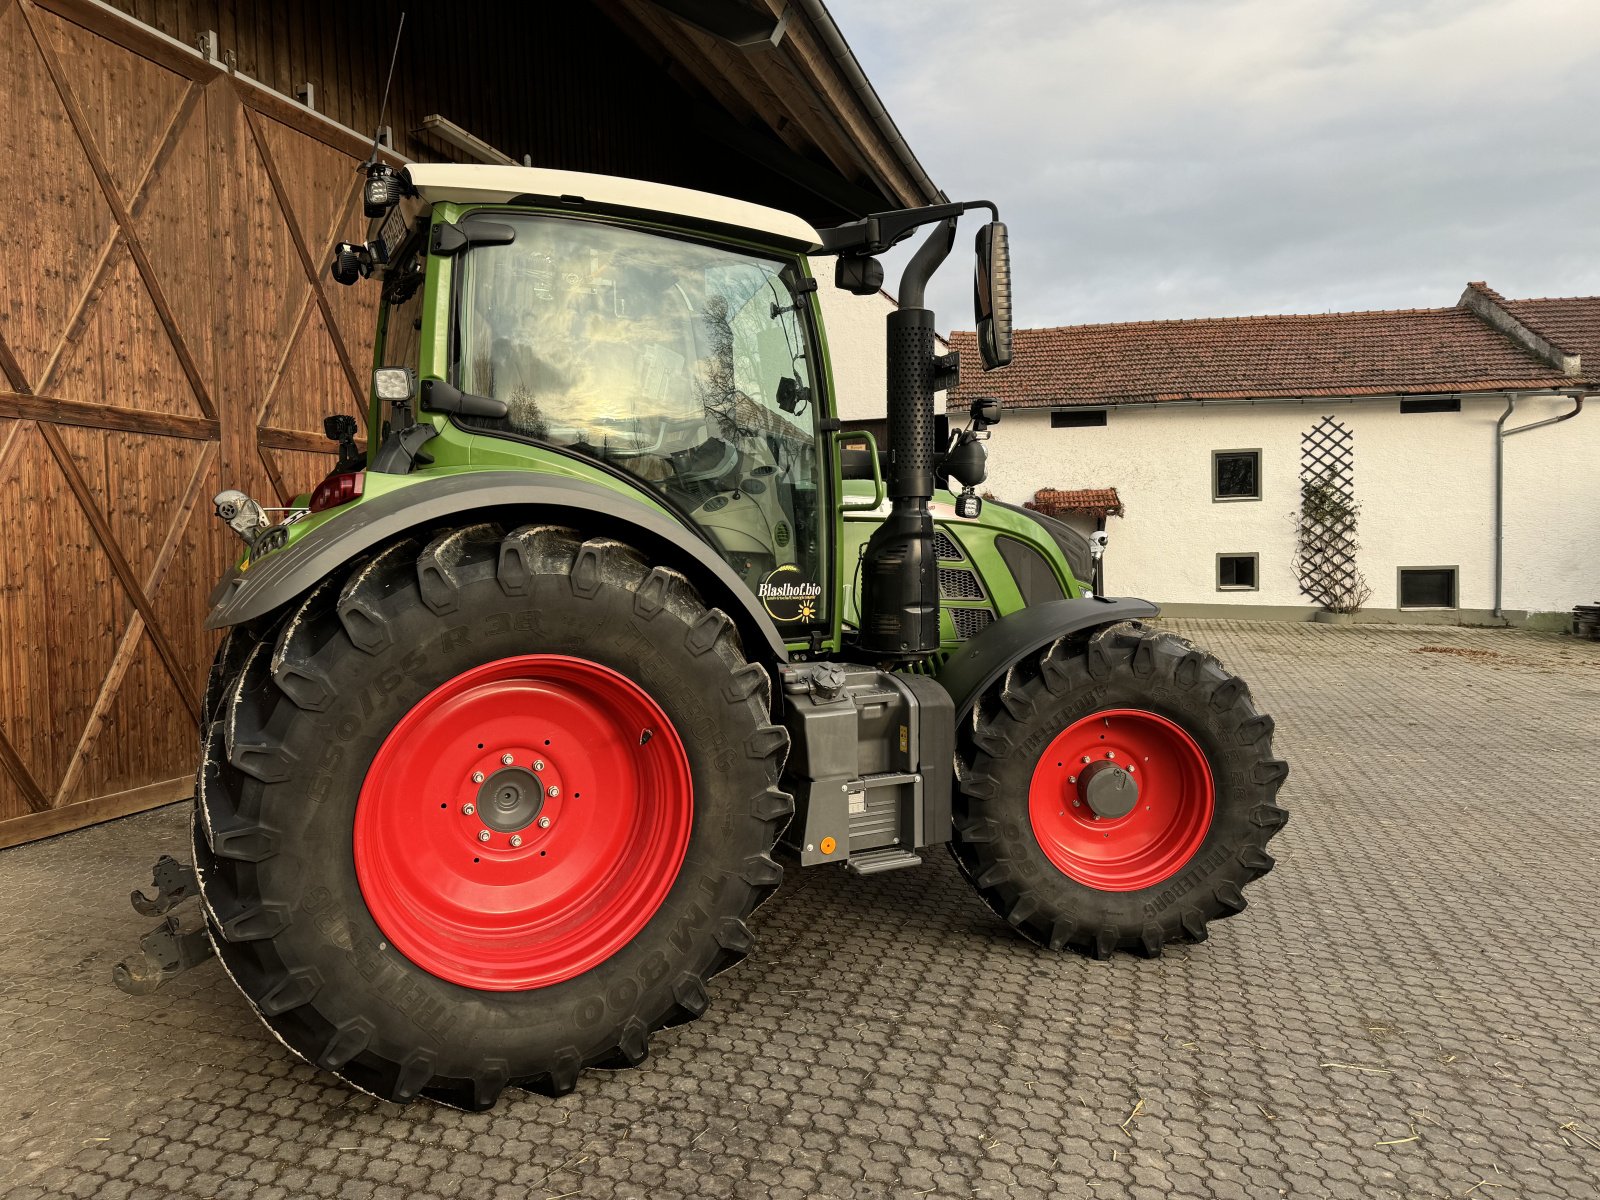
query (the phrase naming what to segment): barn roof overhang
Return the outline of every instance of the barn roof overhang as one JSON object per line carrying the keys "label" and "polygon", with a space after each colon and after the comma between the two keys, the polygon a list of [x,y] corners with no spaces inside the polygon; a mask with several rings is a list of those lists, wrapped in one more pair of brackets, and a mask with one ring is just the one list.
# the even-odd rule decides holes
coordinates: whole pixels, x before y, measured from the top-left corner
{"label": "barn roof overhang", "polygon": [[767,166],[831,206],[853,214],[936,203],[944,198],[901,134],[822,0],[594,0],[596,6],[696,100],[697,132]]}

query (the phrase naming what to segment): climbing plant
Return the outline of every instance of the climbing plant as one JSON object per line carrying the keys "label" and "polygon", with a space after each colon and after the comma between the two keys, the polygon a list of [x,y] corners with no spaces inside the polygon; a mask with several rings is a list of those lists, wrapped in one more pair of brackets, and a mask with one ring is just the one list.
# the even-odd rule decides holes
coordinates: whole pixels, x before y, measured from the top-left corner
{"label": "climbing plant", "polygon": [[1301,592],[1332,613],[1355,613],[1371,597],[1371,589],[1357,563],[1359,504],[1353,488],[1353,433],[1334,417],[1327,417],[1302,436],[1299,510],[1292,515],[1296,528],[1296,548],[1293,564]]}

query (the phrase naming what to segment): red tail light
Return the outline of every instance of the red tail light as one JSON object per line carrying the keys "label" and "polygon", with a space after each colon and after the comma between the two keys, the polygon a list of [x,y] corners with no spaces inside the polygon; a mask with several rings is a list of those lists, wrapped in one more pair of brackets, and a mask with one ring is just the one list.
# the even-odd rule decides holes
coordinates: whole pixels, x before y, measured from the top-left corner
{"label": "red tail light", "polygon": [[320,483],[311,494],[309,508],[312,513],[319,512],[351,502],[362,495],[364,483],[364,471],[332,473]]}

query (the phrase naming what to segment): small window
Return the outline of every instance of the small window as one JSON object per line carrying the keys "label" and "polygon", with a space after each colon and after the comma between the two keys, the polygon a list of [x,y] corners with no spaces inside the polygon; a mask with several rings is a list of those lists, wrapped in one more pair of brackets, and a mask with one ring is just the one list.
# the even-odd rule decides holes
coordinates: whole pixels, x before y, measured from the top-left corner
{"label": "small window", "polygon": [[1259,500],[1261,496],[1261,451],[1253,450],[1214,451],[1213,456],[1213,494],[1215,500]]}
{"label": "small window", "polygon": [[1404,399],[1400,401],[1400,414],[1447,413],[1460,413],[1460,401],[1458,397],[1426,397],[1428,398]]}
{"label": "small window", "polygon": [[1107,409],[1066,409],[1052,411],[1050,415],[1052,429],[1071,428],[1102,427],[1107,425]]}
{"label": "small window", "polygon": [[1218,590],[1258,590],[1258,553],[1247,554],[1219,554],[1217,558]]}
{"label": "small window", "polygon": [[1399,568],[1399,608],[1457,608],[1457,567],[1439,567]]}

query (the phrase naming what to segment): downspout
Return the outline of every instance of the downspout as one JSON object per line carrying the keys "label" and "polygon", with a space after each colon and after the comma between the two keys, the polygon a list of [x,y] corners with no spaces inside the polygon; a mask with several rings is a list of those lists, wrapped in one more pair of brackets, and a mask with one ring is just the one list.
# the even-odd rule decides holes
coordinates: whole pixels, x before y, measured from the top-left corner
{"label": "downspout", "polygon": [[1508,429],[1504,425],[1512,414],[1519,395],[1513,394],[1508,397],[1507,407],[1497,422],[1495,465],[1494,505],[1494,599],[1493,618],[1503,620],[1503,517],[1504,495],[1504,454],[1505,440],[1510,436],[1571,419],[1582,411],[1585,395],[1578,393],[1568,395],[1574,402],[1574,408],[1567,413]]}

